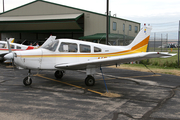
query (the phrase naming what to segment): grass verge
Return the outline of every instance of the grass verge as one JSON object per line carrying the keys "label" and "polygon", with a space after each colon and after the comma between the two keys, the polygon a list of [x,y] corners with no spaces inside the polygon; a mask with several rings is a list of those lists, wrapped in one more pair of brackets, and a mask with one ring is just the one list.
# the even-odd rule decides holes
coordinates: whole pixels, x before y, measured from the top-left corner
{"label": "grass verge", "polygon": [[[125,69],[138,71],[145,72],[152,72],[149,70],[151,70],[155,73],[169,74],[172,75],[180,76],[180,68],[163,67],[155,66],[148,65],[146,66],[150,69],[148,69],[142,64],[122,64],[119,66],[117,66],[117,69]],[[116,68],[116,66],[109,66],[112,68]]]}

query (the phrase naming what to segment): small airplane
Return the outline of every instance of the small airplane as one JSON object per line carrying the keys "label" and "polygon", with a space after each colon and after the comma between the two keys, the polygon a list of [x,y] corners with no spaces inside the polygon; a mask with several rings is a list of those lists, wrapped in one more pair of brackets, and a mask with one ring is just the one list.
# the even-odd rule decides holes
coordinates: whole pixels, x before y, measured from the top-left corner
{"label": "small airplane", "polygon": [[164,58],[173,56],[174,54],[163,53],[157,52],[146,52],[150,36],[151,28],[150,26],[144,26],[140,31],[132,42],[132,43],[126,46],[112,46],[95,43],[77,40],[71,39],[56,39],[56,36],[50,36],[40,48],[26,51],[15,51],[6,55],[5,58],[8,59],[13,59],[15,64],[16,65],[29,70],[27,77],[24,78],[23,82],[25,86],[31,85],[32,81],[30,75],[32,70],[36,69],[41,70],[57,70],[54,74],[57,79],[63,78],[64,70],[86,70],[86,74],[85,83],[88,86],[92,86],[95,84],[95,80],[93,76],[96,72],[96,68],[99,68],[103,66],[118,65],[124,63],[146,59],[153,58]]}
{"label": "small airplane", "polygon": [[[13,50],[11,51],[17,51],[28,50],[33,49],[35,48],[31,46],[21,45],[23,44],[12,43],[14,42],[14,38],[10,38],[9,40],[6,40],[9,41],[11,49]],[[4,60],[4,56],[9,53],[9,51],[8,46],[6,41],[1,41],[0,42],[0,60]]]}

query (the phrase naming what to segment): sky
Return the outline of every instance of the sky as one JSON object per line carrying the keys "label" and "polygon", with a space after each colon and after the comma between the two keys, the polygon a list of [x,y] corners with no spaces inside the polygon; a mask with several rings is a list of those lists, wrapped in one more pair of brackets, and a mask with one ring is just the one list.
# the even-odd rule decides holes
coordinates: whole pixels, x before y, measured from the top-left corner
{"label": "sky", "polygon": [[[117,17],[134,21],[141,23],[141,25],[145,25],[143,23],[150,24],[153,28],[152,32],[163,33],[168,33],[170,38],[172,32],[173,33],[171,38],[177,38],[177,35],[180,17],[180,0],[109,0],[109,11],[111,11],[111,15],[116,14]],[[82,9],[99,13],[104,14],[105,14],[106,10],[106,4],[107,0],[44,0],[47,1],[64,5]],[[35,0],[4,0],[5,6],[5,11],[15,8],[33,1]],[[0,14],[3,10],[2,4],[3,0],[0,0]]]}

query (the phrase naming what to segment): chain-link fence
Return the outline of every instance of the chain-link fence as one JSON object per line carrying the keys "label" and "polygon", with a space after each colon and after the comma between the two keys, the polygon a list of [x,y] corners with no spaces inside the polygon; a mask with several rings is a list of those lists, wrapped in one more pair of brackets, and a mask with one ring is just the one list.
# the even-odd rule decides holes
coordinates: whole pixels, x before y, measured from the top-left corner
{"label": "chain-link fence", "polygon": [[[175,49],[179,47],[178,42],[178,38],[174,39],[176,38],[169,38],[169,33],[166,33],[156,32],[151,34],[148,46],[148,51],[152,51],[163,52],[170,52],[171,50],[171,53],[173,49],[175,53],[176,51],[177,53],[177,49]],[[177,32],[178,34],[178,31]]]}
{"label": "chain-link fence", "polygon": [[149,44],[148,47],[148,51],[154,51],[163,52],[167,52],[168,50],[168,48],[172,47],[171,44],[170,42],[169,44],[168,34],[164,33],[152,33],[150,36]]}
{"label": "chain-link fence", "polygon": [[151,52],[169,52],[175,54],[176,54],[178,55],[174,57],[175,60],[173,61],[177,61],[179,67],[179,55],[177,54],[180,54],[179,50],[180,48],[180,43],[178,43],[178,33],[179,35],[178,31],[174,31],[172,32],[170,31],[166,33],[162,32],[157,32],[151,33],[149,42],[148,46],[148,50],[146,51]]}

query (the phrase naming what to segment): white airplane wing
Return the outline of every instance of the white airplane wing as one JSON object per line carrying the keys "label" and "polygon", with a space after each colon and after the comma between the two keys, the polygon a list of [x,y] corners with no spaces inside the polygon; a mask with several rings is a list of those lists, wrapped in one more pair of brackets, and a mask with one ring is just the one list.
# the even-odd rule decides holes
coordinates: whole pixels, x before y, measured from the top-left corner
{"label": "white airplane wing", "polygon": [[90,68],[94,68],[98,67],[114,65],[124,63],[135,61],[146,59],[153,58],[165,58],[170,57],[176,55],[176,54],[161,53],[157,52],[142,52],[144,53],[139,53],[128,55],[119,56],[115,57],[100,59],[93,60],[77,63],[65,64],[67,63],[59,64],[55,65],[55,68],[60,69],[79,70],[82,69]]}

